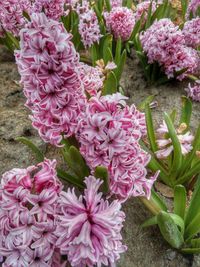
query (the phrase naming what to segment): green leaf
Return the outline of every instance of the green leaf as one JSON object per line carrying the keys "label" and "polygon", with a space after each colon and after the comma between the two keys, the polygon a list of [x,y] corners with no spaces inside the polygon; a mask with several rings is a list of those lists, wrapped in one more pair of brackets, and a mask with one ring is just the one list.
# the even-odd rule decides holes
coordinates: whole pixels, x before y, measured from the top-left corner
{"label": "green leaf", "polygon": [[103,87],[102,95],[110,95],[117,92],[117,79],[114,73],[115,72],[110,72],[104,84],[104,89]]}
{"label": "green leaf", "polygon": [[12,41],[13,46],[14,44],[15,49],[19,49],[20,48],[19,44],[19,40],[18,39],[14,37],[14,35],[9,32],[5,32],[5,34],[8,40],[10,40],[11,43]]}
{"label": "green leaf", "polygon": [[91,50],[91,53],[92,63],[94,67],[96,64],[97,59],[98,61],[98,54],[96,44],[93,44],[91,47],[90,52]]}
{"label": "green leaf", "polygon": [[176,187],[175,185],[174,192],[174,213],[178,215],[183,219],[184,219],[185,215],[186,206],[186,202],[187,198],[186,191],[185,187],[181,185],[177,185]]}
{"label": "green leaf", "polygon": [[200,252],[200,248],[183,248],[182,250],[181,248],[181,253],[186,254],[199,254]]}
{"label": "green leaf", "polygon": [[[192,103],[187,97],[183,96],[182,99],[182,112],[180,121],[180,125],[181,123],[185,123],[188,127],[190,125],[190,121],[192,113]],[[187,127],[186,131],[188,129]]]}
{"label": "green leaf", "polygon": [[122,75],[125,63],[126,62],[127,54],[126,50],[125,49],[122,53],[120,60],[120,62],[119,62],[117,67],[114,71],[115,75],[116,75],[117,81],[119,84],[121,76]]}
{"label": "green leaf", "polygon": [[99,179],[103,180],[103,185],[102,183],[101,189],[105,194],[109,193],[110,189],[108,188],[110,188],[109,183],[109,177],[107,168],[106,168],[102,166],[98,166],[95,170],[94,176],[97,178],[101,178]]}
{"label": "green leaf", "polygon": [[121,57],[122,43],[121,39],[120,37],[117,41],[115,55],[115,63],[117,66],[120,62]]}
{"label": "green leaf", "polygon": [[129,40],[129,41],[133,41],[135,38],[138,33],[139,35],[140,30],[141,30],[144,17],[144,13],[143,13],[140,19],[140,20],[137,21],[134,27],[130,37]]}
{"label": "green leaf", "polygon": [[31,21],[31,19],[29,15],[26,11],[23,11],[23,16],[29,21]]}
{"label": "green leaf", "polygon": [[161,211],[157,216],[158,225],[161,232],[165,240],[174,248],[178,249],[182,246],[184,241],[183,236],[179,230],[177,225],[176,225],[174,221],[169,214],[163,211]]}
{"label": "green leaf", "polygon": [[110,0],[105,0],[106,6],[107,11],[110,12],[111,11],[111,7]]}
{"label": "green leaf", "polygon": [[74,176],[67,172],[61,169],[57,168],[57,174],[59,178],[70,183],[71,184],[77,186],[82,189],[84,188],[84,185],[82,181],[80,181],[80,179],[78,177]]}
{"label": "green leaf", "polygon": [[144,228],[151,226],[159,224],[157,222],[157,216],[155,216],[145,221],[141,226],[143,228]]}
{"label": "green leaf", "polygon": [[200,176],[197,180],[194,188],[195,188],[194,192],[193,192],[189,207],[186,214],[185,222],[187,229],[189,226],[198,214],[200,214],[200,204],[199,206],[200,200]]}
{"label": "green leaf", "polygon": [[175,224],[179,227],[180,230],[182,235],[184,235],[185,225],[184,221],[179,215],[172,213],[168,213],[173,220]]}
{"label": "green leaf", "polygon": [[146,106],[146,105],[150,105],[153,101],[155,96],[153,95],[151,95],[147,97],[146,96],[145,100],[140,103],[138,107],[140,111],[144,111]]}
{"label": "green leaf", "polygon": [[151,194],[151,200],[155,203],[156,203],[157,206],[162,210],[167,212],[167,206],[164,200],[152,189]]}
{"label": "green leaf", "polygon": [[44,161],[44,156],[42,152],[40,150],[33,142],[28,139],[24,137],[18,137],[17,136],[16,141],[18,141],[29,147],[31,151],[35,154],[35,157],[38,162],[40,162]]}
{"label": "green leaf", "polygon": [[175,179],[180,170],[182,163],[182,157],[181,146],[177,136],[176,131],[173,124],[171,119],[167,113],[164,114],[164,119],[168,129],[169,135],[170,139],[171,137],[173,148],[173,160],[172,165],[169,176],[172,184],[171,185],[175,184]]}
{"label": "green leaf", "polygon": [[145,25],[145,30],[146,30],[151,26],[151,22],[152,10],[152,1],[151,1],[149,6],[148,11],[147,17]]}
{"label": "green leaf", "polygon": [[148,138],[150,145],[152,151],[154,152],[158,150],[156,141],[155,132],[153,124],[153,121],[151,111],[149,104],[147,104],[145,108],[145,113],[146,123]]}
{"label": "green leaf", "polygon": [[190,239],[190,243],[192,247],[193,248],[200,248],[200,238],[196,238],[191,240]]}
{"label": "green leaf", "polygon": [[104,51],[104,55],[103,59],[105,64],[109,63],[107,62],[112,62],[113,61],[113,57],[112,52],[110,48],[111,47],[107,47]]}
{"label": "green leaf", "polygon": [[181,6],[182,16],[183,20],[185,20],[185,16],[187,11],[188,4],[188,0],[181,0]]}
{"label": "green leaf", "polygon": [[102,38],[101,46],[100,47],[102,51],[101,52],[101,58],[104,58],[104,54],[105,55],[108,48],[110,48],[111,52],[112,50],[112,42],[113,38],[111,34],[108,34]]}
{"label": "green leaf", "polygon": [[198,161],[188,172],[177,180],[177,183],[182,184],[183,184],[192,179],[192,177],[196,176],[196,175],[200,174],[200,161]]}

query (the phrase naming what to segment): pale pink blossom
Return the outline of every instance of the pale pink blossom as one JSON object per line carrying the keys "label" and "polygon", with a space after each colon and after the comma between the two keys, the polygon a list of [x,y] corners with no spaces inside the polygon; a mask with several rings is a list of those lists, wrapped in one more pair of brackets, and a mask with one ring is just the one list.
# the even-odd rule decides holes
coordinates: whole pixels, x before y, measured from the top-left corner
{"label": "pale pink blossom", "polygon": [[125,219],[125,214],[121,210],[121,203],[117,200],[110,203],[102,198],[102,193],[97,193],[102,182],[91,175],[85,179],[86,188],[83,195],[77,197],[75,194],[74,189],[61,193],[60,204],[60,208],[62,213],[59,217],[60,222],[57,228],[57,232],[58,237],[57,244],[63,254],[67,254],[71,266],[93,267],[97,265],[102,267],[102,264],[106,266],[115,266],[116,261],[120,259],[120,254],[127,250],[126,246],[122,244],[122,238],[121,234],[122,224]]}
{"label": "pale pink blossom", "polygon": [[[142,44],[143,49],[147,56],[150,64],[157,62],[166,74],[168,78],[173,78],[175,77],[180,80],[184,79],[189,74],[195,74],[198,68],[199,62],[199,56],[196,50],[186,46],[184,35],[180,29],[176,26],[173,23],[170,19],[162,19],[158,21],[155,21],[153,25],[139,36]],[[176,73],[184,71],[179,75]]]}
{"label": "pale pink blossom", "polygon": [[144,114],[138,111],[134,105],[128,106],[125,101],[127,98],[118,93],[117,94],[109,95],[101,97],[97,96],[90,99],[86,108],[86,112],[80,115],[77,133],[77,138],[80,143],[80,151],[85,159],[89,167],[93,170],[100,165],[107,167],[110,175],[110,188],[111,194],[116,194],[121,200],[125,200],[129,197],[134,196],[149,196],[144,186],[145,182],[150,183],[147,177],[146,167],[150,159],[150,155],[143,151],[138,143],[141,137],[146,135],[146,127]]}
{"label": "pale pink blossom", "polygon": [[84,109],[86,100],[84,95],[79,68],[79,56],[71,40],[72,36],[67,32],[62,24],[56,21],[47,18],[44,13],[36,14],[31,15],[31,20],[20,33],[21,40],[20,43],[20,50],[16,52],[16,60],[21,78],[21,82],[24,88],[24,93],[27,99],[26,105],[32,112],[31,118],[33,125],[38,131],[41,137],[45,142],[49,142],[54,145],[59,146],[63,137],[68,137],[74,134],[77,122],[78,114]]}
{"label": "pale pink blossom", "polygon": [[128,7],[116,7],[112,9],[111,12],[105,12],[104,15],[106,21],[106,25],[109,32],[111,32],[114,36],[115,39],[121,38],[123,41],[127,41],[131,35],[132,32],[135,24],[135,19],[132,10],[127,8]]}
{"label": "pale pink blossom", "polygon": [[26,20],[23,15],[23,11],[27,12],[28,14],[31,10],[31,1],[29,0],[2,0],[4,1],[0,1],[0,20],[1,24],[5,31],[11,32],[14,36],[18,36],[19,34],[20,28],[21,30],[24,26],[26,22]]}
{"label": "pale pink blossom", "polygon": [[184,24],[183,32],[185,39],[186,45],[191,47],[196,48],[200,47],[200,16],[189,21],[185,21],[187,22]]}
{"label": "pale pink blossom", "polygon": [[[168,130],[167,126],[165,122],[163,122],[157,130],[158,136],[157,142],[159,150],[157,152],[156,150],[156,155],[159,159],[163,159],[168,157],[174,150],[174,149],[171,138],[166,137],[166,134],[168,134]],[[181,151],[184,156],[191,152],[193,148],[192,145],[193,139],[194,141],[194,137],[188,130],[187,132],[183,134],[178,130],[176,131],[178,139],[180,143],[181,149]]]}
{"label": "pale pink blossom", "polygon": [[85,91],[91,96],[95,96],[103,87],[104,76],[103,74],[98,67],[93,67],[83,63],[81,64],[80,65],[80,70],[83,86]]}
{"label": "pale pink blossom", "polygon": [[200,80],[198,80],[193,84],[189,83],[188,87],[186,88],[186,92],[187,92],[189,97],[190,97],[195,101],[196,101],[200,102]]}
{"label": "pale pink blossom", "polygon": [[32,7],[33,12],[38,12],[36,13],[44,12],[48,18],[54,19],[55,20],[59,20],[64,13],[65,13],[64,8],[65,0],[35,0]]}
{"label": "pale pink blossom", "polygon": [[[1,180],[0,189],[0,254],[3,258],[4,261],[3,266],[16,267],[52,266],[54,250],[56,249],[55,244],[57,240],[55,233],[58,210],[57,210],[59,194],[58,193],[63,189],[56,175],[55,167],[55,160],[51,161],[46,159],[43,163],[23,169],[14,169],[4,174]],[[40,188],[43,184],[44,189]]]}
{"label": "pale pink blossom", "polygon": [[144,16],[144,21],[146,21],[148,14],[148,13],[150,6],[151,2],[152,4],[151,10],[152,14],[154,13],[158,5],[157,1],[143,1],[137,5],[136,8],[135,12],[134,13],[135,21],[139,21],[137,20],[141,19],[142,15]]}
{"label": "pale pink blossom", "polygon": [[188,17],[186,18],[190,18],[191,16],[194,17],[199,15],[198,12],[200,5],[200,0],[190,0],[189,3],[186,16]]}
{"label": "pale pink blossom", "polygon": [[81,5],[79,4],[76,9],[77,12],[79,16],[79,32],[81,36],[81,39],[85,47],[86,48],[91,47],[93,44],[98,43],[101,37],[100,29],[98,21],[96,14],[93,9],[89,6],[89,2],[85,0],[83,0]]}
{"label": "pale pink blossom", "polygon": [[122,6],[122,2],[124,1],[121,0],[110,0],[111,7],[113,8],[117,7],[121,7]]}

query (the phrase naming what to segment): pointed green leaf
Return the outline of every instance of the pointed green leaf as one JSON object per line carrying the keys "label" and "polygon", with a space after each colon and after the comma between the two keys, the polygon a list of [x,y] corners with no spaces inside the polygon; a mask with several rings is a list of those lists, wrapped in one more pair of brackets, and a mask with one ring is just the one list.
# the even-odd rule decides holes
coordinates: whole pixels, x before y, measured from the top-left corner
{"label": "pointed green leaf", "polygon": [[177,185],[176,187],[175,185],[174,194],[174,213],[178,215],[183,219],[184,219],[185,215],[186,206],[186,202],[187,198],[186,191],[185,187],[181,185]]}
{"label": "pointed green leaf", "polygon": [[139,105],[139,109],[140,111],[144,111],[146,106],[146,105],[150,105],[153,101],[155,96],[153,95],[151,95],[147,97],[143,100],[145,101],[142,101]]}
{"label": "pointed green leaf", "polygon": [[141,226],[143,228],[149,227],[150,226],[157,225],[157,216],[155,216],[145,221]]}
{"label": "pointed green leaf", "polygon": [[160,207],[160,209],[167,212],[167,206],[164,200],[165,199],[162,199],[152,188],[151,195],[151,199],[155,204],[156,202],[156,205]]}
{"label": "pointed green leaf", "polygon": [[95,174],[93,175],[97,178],[101,178],[99,179],[103,180],[103,185],[102,183],[101,189],[103,192],[107,194],[107,192],[108,194],[110,190],[109,187],[110,189],[109,180],[109,176],[107,168],[106,168],[102,166],[98,166],[95,170]]}
{"label": "pointed green leaf", "polygon": [[105,82],[104,87],[102,93],[102,95],[107,95],[111,94],[110,95],[117,92],[117,80],[115,75],[114,72],[110,72]]}
{"label": "pointed green leaf", "polygon": [[174,248],[178,249],[183,245],[184,239],[183,241],[183,236],[179,230],[178,227],[168,213],[161,211],[157,216],[158,225],[161,232],[165,240]]}
{"label": "pointed green leaf", "polygon": [[181,117],[180,124],[183,123],[184,123],[188,126],[190,125],[190,121],[192,113],[192,103],[187,97],[183,96],[182,99],[182,112]]}
{"label": "pointed green leaf", "polygon": [[158,150],[157,144],[156,141],[155,132],[153,122],[151,110],[149,104],[147,104],[145,108],[145,113],[146,123],[148,138],[150,145],[152,151],[154,152]]}
{"label": "pointed green leaf", "polygon": [[184,254],[199,254],[200,252],[200,248],[184,248],[180,250],[182,251],[181,252]]}
{"label": "pointed green leaf", "polygon": [[110,12],[111,11],[111,7],[110,0],[105,0],[106,6],[107,11]]}
{"label": "pointed green leaf", "polygon": [[115,55],[115,63],[117,66],[120,62],[121,57],[122,43],[121,39],[120,37],[117,41]]}
{"label": "pointed green leaf", "polygon": [[37,161],[40,162],[44,161],[44,156],[42,152],[40,150],[33,142],[28,139],[24,137],[20,137],[16,138],[16,141],[18,141],[29,147],[30,149],[35,155]]}
{"label": "pointed green leaf", "polygon": [[120,60],[120,62],[119,62],[117,67],[114,71],[114,72],[116,76],[118,84],[120,81],[120,79],[122,75],[123,71],[127,56],[127,53],[125,49],[122,53]]}
{"label": "pointed green leaf", "polygon": [[80,179],[75,176],[73,176],[69,173],[61,169],[57,168],[57,174],[59,178],[63,180],[68,182],[69,183],[82,189],[83,187],[84,189],[84,185],[82,181],[80,181]]}

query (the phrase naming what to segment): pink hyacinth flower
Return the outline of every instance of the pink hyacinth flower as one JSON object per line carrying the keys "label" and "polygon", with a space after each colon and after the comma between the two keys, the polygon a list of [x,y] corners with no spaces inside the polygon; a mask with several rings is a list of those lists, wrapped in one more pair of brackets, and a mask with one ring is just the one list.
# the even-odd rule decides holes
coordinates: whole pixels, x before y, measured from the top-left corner
{"label": "pink hyacinth flower", "polygon": [[120,233],[122,228],[122,224],[125,218],[125,214],[121,210],[121,204],[116,200],[109,204],[110,203],[102,198],[102,193],[98,193],[98,190],[102,182],[91,175],[85,179],[86,188],[83,195],[78,198],[75,194],[74,189],[61,193],[60,206],[62,213],[59,217],[60,223],[57,228],[58,239],[57,244],[60,248],[62,253],[68,255],[68,259],[72,266],[84,266],[92,267],[96,265],[115,266],[115,262],[120,258],[120,254],[126,250],[126,246],[122,245],[122,238]]}

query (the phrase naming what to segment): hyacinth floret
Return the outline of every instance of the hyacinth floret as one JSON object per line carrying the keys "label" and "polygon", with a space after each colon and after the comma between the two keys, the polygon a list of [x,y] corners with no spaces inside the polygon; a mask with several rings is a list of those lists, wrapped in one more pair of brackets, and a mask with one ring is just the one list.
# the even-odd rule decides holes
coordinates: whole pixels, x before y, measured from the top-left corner
{"label": "hyacinth floret", "polygon": [[150,197],[150,189],[153,183],[156,178],[148,179],[146,178],[147,174],[146,167],[150,159],[149,155],[141,149],[139,143],[140,138],[146,134],[146,127],[144,114],[138,111],[134,105],[128,106],[124,100],[128,99],[119,93],[101,97],[97,96],[90,99],[86,109],[86,113],[80,114],[77,134],[77,138],[80,143],[80,150],[88,165],[92,170],[101,165],[107,167],[110,175],[110,188],[111,194],[116,194],[120,199],[125,200],[131,196],[143,196]]}
{"label": "hyacinth floret", "polygon": [[54,145],[59,146],[63,137],[68,137],[74,134],[77,122],[77,118],[80,112],[85,107],[85,98],[81,81],[81,76],[79,72],[79,56],[71,40],[72,36],[66,31],[61,23],[47,18],[44,13],[36,13],[31,16],[31,21],[27,25],[20,33],[21,40],[20,43],[20,50],[16,52],[16,60],[21,78],[21,82],[24,88],[24,93],[27,99],[26,105],[32,112],[31,118],[33,127],[37,129],[41,137],[45,142],[49,142]]}
{"label": "hyacinth floret", "polygon": [[133,30],[135,24],[135,20],[134,15],[132,10],[127,8],[128,7],[116,7],[112,8],[111,12],[105,12],[104,15],[108,31],[112,33],[113,34],[115,39],[121,38],[123,41],[127,41],[130,37]]}
{"label": "hyacinth floret", "polygon": [[[55,245],[57,238],[55,234],[55,225],[57,213],[58,196],[63,187],[56,175],[56,160],[52,160],[45,159],[44,161],[36,166],[31,166],[26,169],[18,169],[16,168],[3,174],[0,187],[0,255],[4,257],[4,261],[3,266],[15,267],[44,266],[55,266],[53,262],[58,262],[58,255],[56,261],[55,257],[56,249]],[[60,264],[55,267],[62,266]]]}
{"label": "hyacinth floret", "polygon": [[15,36],[17,37],[19,34],[20,29],[21,29],[25,26],[26,20],[23,15],[24,11],[28,13],[32,12],[31,11],[31,2],[28,0],[2,0],[4,1],[0,1],[0,23],[4,30],[11,33]]}
{"label": "hyacinth floret", "polygon": [[84,194],[78,197],[76,196],[74,188],[70,189],[66,192],[62,191],[60,195],[59,207],[61,211],[61,215],[59,215],[59,224],[56,231],[57,237],[58,235],[57,245],[60,249],[62,254],[66,254],[71,265],[75,267],[82,266],[80,267],[107,266],[116,266],[116,261],[120,258],[120,254],[127,250],[126,246],[122,244],[121,230],[125,219],[125,214],[121,210],[121,205],[119,201],[115,200],[110,203],[106,200],[103,199],[102,194],[98,192],[99,188],[102,183],[102,181],[91,176],[85,178],[86,189],[84,190]]}
{"label": "hyacinth floret", "polygon": [[142,44],[143,49],[146,54],[148,58],[148,62],[151,64],[155,62],[159,63],[159,64],[168,77],[169,78],[174,78],[177,72],[185,72],[177,76],[178,79],[181,80],[187,76],[187,74],[194,74],[197,70],[199,62],[199,56],[196,50],[186,46],[184,35],[180,29],[176,26],[173,23],[170,19],[162,19],[157,21],[148,29],[140,35],[140,39]]}

